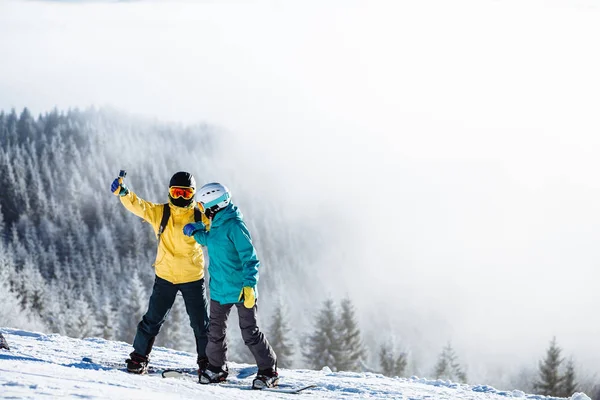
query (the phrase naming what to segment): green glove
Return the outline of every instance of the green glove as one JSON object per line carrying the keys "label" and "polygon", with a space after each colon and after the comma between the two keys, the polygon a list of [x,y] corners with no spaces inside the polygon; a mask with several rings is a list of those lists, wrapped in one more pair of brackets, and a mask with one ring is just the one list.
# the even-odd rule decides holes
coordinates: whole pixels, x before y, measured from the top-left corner
{"label": "green glove", "polygon": [[243,288],[240,294],[239,301],[243,301],[245,307],[250,309],[253,308],[256,302],[255,293],[253,287],[243,287]]}

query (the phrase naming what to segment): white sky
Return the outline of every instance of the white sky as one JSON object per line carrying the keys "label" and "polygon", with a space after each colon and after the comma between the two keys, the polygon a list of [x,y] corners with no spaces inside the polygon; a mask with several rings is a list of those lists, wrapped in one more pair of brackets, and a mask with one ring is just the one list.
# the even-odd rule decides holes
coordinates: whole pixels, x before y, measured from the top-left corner
{"label": "white sky", "polygon": [[[102,104],[161,119],[191,122],[205,121],[233,131],[243,165],[277,187],[291,206],[316,204],[348,218],[339,225],[322,227],[340,240],[331,247],[347,263],[330,269],[331,277],[347,276],[345,290],[356,292],[360,310],[368,314],[375,303],[397,320],[393,326],[412,324],[399,310],[413,310],[415,337],[430,339],[436,354],[448,338],[475,359],[478,353],[508,359],[507,352],[520,351],[526,363],[542,355],[552,336],[585,367],[600,366],[597,273],[600,262],[600,160],[600,52],[600,10],[594,1],[353,1],[187,2],[77,3],[0,1],[0,109],[28,107],[34,112]],[[444,328],[427,324],[446,312]]]}

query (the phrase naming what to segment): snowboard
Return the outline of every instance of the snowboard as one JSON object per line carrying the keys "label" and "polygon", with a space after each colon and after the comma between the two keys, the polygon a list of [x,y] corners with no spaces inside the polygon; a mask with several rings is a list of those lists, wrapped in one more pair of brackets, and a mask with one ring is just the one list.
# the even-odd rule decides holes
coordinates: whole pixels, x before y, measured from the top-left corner
{"label": "snowboard", "polygon": [[[103,361],[96,360],[89,357],[82,357],[82,363],[96,366],[100,368],[112,369],[119,370],[124,372],[128,372],[126,366],[125,361],[121,362],[107,361],[101,360]],[[139,375],[160,375],[166,369],[162,368],[159,368],[149,365],[146,373]],[[197,368],[185,368],[180,370],[183,373],[196,374]]]}
{"label": "snowboard", "polygon": [[[253,389],[248,383],[240,380],[239,378],[244,378],[252,375],[246,376],[249,371],[241,371],[238,375],[238,379],[234,379],[221,383],[212,384],[220,387],[235,388],[243,390],[257,390],[289,394],[298,394],[308,389],[318,387],[313,384],[296,387],[290,385],[280,384],[279,386],[271,388]],[[197,372],[197,368],[164,369],[158,368],[150,365],[145,375],[157,375],[166,378],[185,379],[199,384]],[[102,368],[113,369],[127,372],[125,362],[101,361],[96,360],[89,357],[83,357],[82,362],[86,364],[93,365]]]}
{"label": "snowboard", "polygon": [[[268,391],[280,393],[293,394],[298,394],[307,389],[315,388],[317,386],[313,384],[297,387],[293,387],[286,385],[280,385],[276,387],[269,388],[255,389],[250,386],[246,383],[236,383],[234,384],[225,382],[223,383],[217,383],[213,384],[221,387],[229,387],[241,389],[253,390]],[[162,378],[169,378],[193,380],[198,383],[198,379],[197,375],[193,375],[181,370],[173,369],[167,369],[162,372]]]}

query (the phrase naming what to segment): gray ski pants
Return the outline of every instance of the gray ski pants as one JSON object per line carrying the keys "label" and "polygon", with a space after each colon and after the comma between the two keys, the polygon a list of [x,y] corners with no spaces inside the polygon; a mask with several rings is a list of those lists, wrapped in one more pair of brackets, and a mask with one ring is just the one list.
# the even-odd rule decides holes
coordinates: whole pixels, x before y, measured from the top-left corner
{"label": "gray ski pants", "polygon": [[[246,308],[242,303],[236,303],[239,319],[239,324],[244,342],[248,347],[253,355],[260,370],[272,368],[276,368],[276,356],[272,348],[266,338],[257,325],[257,307],[256,305],[251,309]],[[210,300],[210,322],[208,336],[208,343],[206,349],[206,354],[211,365],[216,366],[225,366],[227,359],[227,345],[226,336],[227,322],[231,309],[234,304],[220,304],[218,301]]]}

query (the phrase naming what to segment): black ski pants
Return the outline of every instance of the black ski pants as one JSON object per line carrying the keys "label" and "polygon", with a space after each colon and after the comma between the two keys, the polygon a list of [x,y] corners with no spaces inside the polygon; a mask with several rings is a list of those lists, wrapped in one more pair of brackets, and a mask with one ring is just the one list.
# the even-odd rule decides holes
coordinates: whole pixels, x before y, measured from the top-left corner
{"label": "black ski pants", "polygon": [[156,276],[147,311],[142,320],[138,325],[133,345],[135,352],[142,355],[147,355],[151,352],[153,343],[174,303],[177,293],[181,292],[195,337],[198,356],[204,358],[206,354],[207,336],[209,322],[207,311],[208,304],[204,279],[192,282],[180,284],[174,284]]}
{"label": "black ski pants", "polygon": [[[236,303],[239,319],[239,324],[244,342],[248,346],[256,361],[259,370],[267,369],[276,367],[276,356],[272,348],[266,338],[257,325],[257,305],[250,309],[246,308],[242,303]],[[210,305],[210,324],[206,354],[211,365],[221,367],[225,365],[227,360],[227,343],[226,336],[227,322],[231,309],[234,304],[221,304],[217,301],[211,300]]]}

